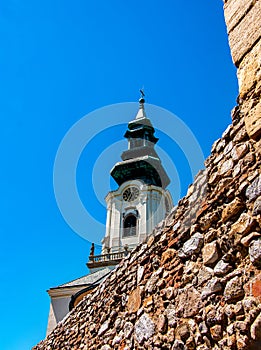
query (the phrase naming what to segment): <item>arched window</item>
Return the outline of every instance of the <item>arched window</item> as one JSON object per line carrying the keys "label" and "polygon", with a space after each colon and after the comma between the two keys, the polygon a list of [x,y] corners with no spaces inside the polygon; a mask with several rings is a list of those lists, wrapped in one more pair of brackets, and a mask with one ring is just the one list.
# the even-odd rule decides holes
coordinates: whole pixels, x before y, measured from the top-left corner
{"label": "arched window", "polygon": [[131,213],[124,218],[123,225],[123,237],[135,236],[136,234],[137,221],[137,217]]}

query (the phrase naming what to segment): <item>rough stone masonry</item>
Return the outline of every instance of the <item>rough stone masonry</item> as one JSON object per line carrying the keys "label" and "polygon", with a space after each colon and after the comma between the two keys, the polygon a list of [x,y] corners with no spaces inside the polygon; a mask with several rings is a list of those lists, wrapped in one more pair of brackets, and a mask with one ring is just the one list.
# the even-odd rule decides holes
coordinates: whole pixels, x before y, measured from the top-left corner
{"label": "rough stone masonry", "polygon": [[261,193],[260,144],[261,124],[260,120],[261,62],[261,0],[228,0],[223,3],[233,61],[238,69],[239,91],[238,104],[232,112],[232,124],[226,129],[221,138],[214,143],[211,154],[205,162],[206,170],[200,172],[184,197],[172,211],[165,221],[155,228],[152,236],[144,243],[135,249],[108,277],[95,291],[84,299],[54,330],[46,339],[35,346],[34,350],[99,349],[103,350],[116,349],[251,349],[261,349]]}

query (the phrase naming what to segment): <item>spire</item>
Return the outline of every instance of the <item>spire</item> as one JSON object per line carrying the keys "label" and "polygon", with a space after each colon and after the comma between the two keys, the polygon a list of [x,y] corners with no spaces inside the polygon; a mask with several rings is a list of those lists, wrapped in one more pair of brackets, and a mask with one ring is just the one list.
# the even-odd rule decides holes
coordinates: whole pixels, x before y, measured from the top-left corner
{"label": "spire", "polygon": [[111,175],[118,184],[119,185],[129,180],[138,179],[142,180],[144,183],[166,188],[170,181],[162,165],[159,157],[154,147],[158,140],[158,138],[154,136],[155,130],[152,125],[150,120],[146,115],[144,108],[145,99],[143,90],[140,90],[141,94],[139,101],[139,109],[135,119],[128,123],[128,128],[124,135],[124,137],[128,139],[128,149],[121,154],[122,161],[116,164],[111,171]]}
{"label": "spire", "polygon": [[144,96],[145,96],[144,92],[141,88],[140,90],[141,96],[140,95],[139,104],[139,109],[137,114],[135,118],[137,121],[137,119],[141,119],[146,118],[147,120],[147,116],[146,115],[144,106],[145,102]]}

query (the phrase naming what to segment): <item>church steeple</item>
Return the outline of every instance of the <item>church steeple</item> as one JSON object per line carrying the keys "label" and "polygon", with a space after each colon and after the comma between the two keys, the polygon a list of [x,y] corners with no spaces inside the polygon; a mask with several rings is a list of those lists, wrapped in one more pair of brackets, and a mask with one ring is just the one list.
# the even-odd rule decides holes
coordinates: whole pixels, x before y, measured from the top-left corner
{"label": "church steeple", "polygon": [[147,118],[146,115],[144,107],[145,100],[144,97],[145,95],[143,91],[141,90],[140,89],[141,94],[141,98],[139,100],[139,110],[137,114],[135,119],[138,119]]}
{"label": "church steeple", "polygon": [[144,105],[145,103],[144,96],[143,92],[139,102],[139,108],[136,117],[128,123],[128,128],[124,136],[128,141],[128,149],[121,154],[122,161],[116,163],[111,171],[111,175],[115,180],[119,186],[115,191],[110,191],[105,198],[107,205],[106,234],[102,241],[102,254],[99,256],[90,255],[90,261],[86,264],[92,271],[106,266],[112,268],[131,250],[146,239],[153,229],[160,221],[164,219],[172,206],[172,201],[170,193],[166,188],[170,181],[162,165],[159,157],[154,147],[158,140],[154,135],[155,131],[150,120],[146,115]]}
{"label": "church steeple", "polygon": [[130,121],[128,125],[128,129],[125,134],[124,137],[128,139],[128,149],[122,153],[121,158],[122,158],[122,162],[117,163],[111,171],[111,175],[117,183],[119,186],[125,181],[139,179],[143,181],[144,183],[161,187],[166,188],[170,181],[162,165],[159,157],[153,146],[159,141],[154,135],[155,131],[150,120],[146,115],[144,106],[145,102],[143,94],[139,101],[139,109],[134,120]]}
{"label": "church steeple", "polygon": [[129,122],[127,131],[124,136],[128,139],[128,149],[121,154],[122,161],[113,166],[111,174],[119,186],[116,190],[109,192],[106,197],[107,210],[106,227],[105,235],[102,241],[102,253],[96,256],[93,243],[87,265],[90,270],[91,274],[47,291],[51,297],[48,331],[54,328],[57,323],[63,319],[67,312],[67,307],[72,308],[78,304],[82,299],[86,295],[101,282],[116,265],[133,249],[139,244],[145,241],[159,222],[165,218],[172,206],[172,198],[166,187],[170,181],[154,148],[158,140],[154,135],[155,131],[145,112],[144,92],[139,101],[139,108],[135,119]]}

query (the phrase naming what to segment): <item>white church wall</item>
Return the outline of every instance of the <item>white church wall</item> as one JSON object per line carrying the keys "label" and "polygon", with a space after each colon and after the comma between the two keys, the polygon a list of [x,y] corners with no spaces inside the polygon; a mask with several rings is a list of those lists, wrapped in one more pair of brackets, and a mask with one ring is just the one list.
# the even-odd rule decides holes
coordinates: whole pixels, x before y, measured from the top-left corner
{"label": "white church wall", "polygon": [[[103,241],[103,254],[108,253],[107,248],[110,247],[110,253],[121,251],[123,251],[126,244],[131,249],[140,243],[144,241],[158,223],[165,218],[166,212],[165,198],[169,203],[171,199],[169,192],[160,187],[151,185],[146,185],[140,180],[132,180],[124,183],[119,187],[117,191],[113,191],[108,194],[106,198],[107,206],[107,222],[105,239]],[[133,213],[137,218],[136,235],[124,237],[123,225],[124,217]],[[139,189],[139,195],[136,199],[129,201],[123,199],[123,194],[129,187],[135,187]]]}
{"label": "white church wall", "polygon": [[59,322],[68,314],[69,308],[69,304],[71,297],[71,295],[67,296],[61,297],[51,297],[50,309],[49,314],[47,330],[47,335],[52,331],[57,324]]}

